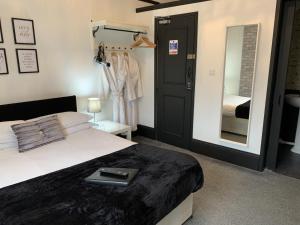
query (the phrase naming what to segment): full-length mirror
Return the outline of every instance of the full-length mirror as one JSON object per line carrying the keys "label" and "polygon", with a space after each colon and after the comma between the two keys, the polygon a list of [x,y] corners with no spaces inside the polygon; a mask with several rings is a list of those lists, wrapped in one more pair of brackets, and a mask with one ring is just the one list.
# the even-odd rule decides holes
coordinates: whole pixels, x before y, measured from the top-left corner
{"label": "full-length mirror", "polygon": [[222,113],[221,132],[221,138],[227,140],[243,144],[247,144],[248,137],[249,123],[251,115],[252,95],[255,72],[256,55],[259,27],[258,23],[253,25],[248,25],[229,27],[227,29],[226,54],[224,73],[224,79],[223,100],[222,104],[223,108]]}

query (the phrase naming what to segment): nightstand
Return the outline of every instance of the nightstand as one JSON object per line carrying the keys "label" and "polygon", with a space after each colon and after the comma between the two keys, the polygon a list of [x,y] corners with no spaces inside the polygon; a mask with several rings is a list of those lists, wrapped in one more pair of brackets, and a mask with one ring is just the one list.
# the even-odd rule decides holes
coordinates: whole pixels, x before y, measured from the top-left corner
{"label": "nightstand", "polygon": [[102,121],[95,123],[99,126],[94,126],[93,128],[104,131],[105,132],[110,133],[116,135],[122,134],[126,134],[126,138],[129,140],[131,140],[131,127],[127,125],[122,124],[111,121],[105,120],[107,121]]}

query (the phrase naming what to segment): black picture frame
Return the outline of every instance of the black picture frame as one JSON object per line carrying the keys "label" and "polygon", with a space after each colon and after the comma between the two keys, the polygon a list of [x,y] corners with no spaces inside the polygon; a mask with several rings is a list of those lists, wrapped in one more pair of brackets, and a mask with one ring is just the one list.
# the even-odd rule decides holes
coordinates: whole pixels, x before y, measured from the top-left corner
{"label": "black picture frame", "polygon": [[3,32],[2,30],[1,19],[0,20],[0,43],[4,43]]}
{"label": "black picture frame", "polygon": [[6,72],[2,73],[1,72],[0,70],[0,75],[8,75],[9,74],[8,61],[7,63],[6,49],[4,48],[0,48],[0,51],[3,51],[4,55],[5,64],[6,68]]}
{"label": "black picture frame", "polygon": [[[31,49],[21,48],[17,48],[16,51],[17,62],[18,66],[18,70],[20,74],[37,73],[39,73],[39,69],[38,54],[36,49]],[[31,51],[35,52],[35,54],[36,66],[37,70],[27,71],[22,71],[22,68],[20,63],[22,62],[20,62],[19,53],[21,51]]]}
{"label": "black picture frame", "polygon": [[[12,24],[13,28],[14,40],[15,44],[26,45],[36,45],[36,39],[35,34],[34,21],[30,19],[14,18],[12,18]],[[33,42],[24,42],[18,41],[18,36],[17,38],[15,23],[17,21],[23,21],[31,23],[31,27],[33,39]]]}

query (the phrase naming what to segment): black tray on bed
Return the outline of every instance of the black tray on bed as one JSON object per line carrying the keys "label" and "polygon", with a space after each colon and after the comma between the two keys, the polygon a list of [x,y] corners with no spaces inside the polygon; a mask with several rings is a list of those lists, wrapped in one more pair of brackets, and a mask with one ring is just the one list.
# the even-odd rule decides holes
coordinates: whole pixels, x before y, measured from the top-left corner
{"label": "black tray on bed", "polygon": [[[137,174],[139,170],[138,169],[124,168],[99,168],[98,170],[84,180],[87,182],[101,184],[107,184],[121,186],[128,186]],[[111,172],[118,171],[128,173],[128,177],[125,179],[112,177],[106,176],[102,176],[101,174],[101,170],[104,170],[102,169],[113,171]]]}

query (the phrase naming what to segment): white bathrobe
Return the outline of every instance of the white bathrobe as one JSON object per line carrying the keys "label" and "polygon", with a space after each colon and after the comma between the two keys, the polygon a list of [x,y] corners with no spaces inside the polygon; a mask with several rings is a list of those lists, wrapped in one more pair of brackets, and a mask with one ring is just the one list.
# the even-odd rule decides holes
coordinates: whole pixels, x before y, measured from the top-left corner
{"label": "white bathrobe", "polygon": [[125,112],[124,93],[124,88],[126,84],[128,73],[127,63],[125,62],[123,53],[114,53],[108,52],[106,55],[107,59],[107,63],[108,61],[110,63],[110,67],[105,67],[105,72],[110,88],[112,96],[113,102],[113,121],[124,124],[127,124]]}
{"label": "white bathrobe", "polygon": [[97,63],[97,69],[99,73],[99,84],[100,82],[99,89],[99,96],[101,101],[104,101],[108,99],[110,90],[110,85],[107,78],[107,68],[105,64],[104,63],[102,64]]}
{"label": "white bathrobe", "polygon": [[138,98],[142,97],[143,95],[141,77],[138,63],[137,60],[130,54],[128,53],[123,55],[125,61],[127,65],[127,70],[128,68],[127,74],[128,74],[126,83],[125,92],[126,112],[126,116],[128,125],[130,125],[133,131],[137,130],[138,116]]}

